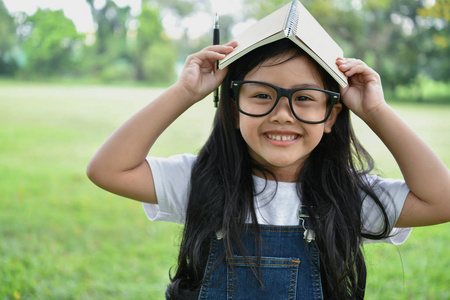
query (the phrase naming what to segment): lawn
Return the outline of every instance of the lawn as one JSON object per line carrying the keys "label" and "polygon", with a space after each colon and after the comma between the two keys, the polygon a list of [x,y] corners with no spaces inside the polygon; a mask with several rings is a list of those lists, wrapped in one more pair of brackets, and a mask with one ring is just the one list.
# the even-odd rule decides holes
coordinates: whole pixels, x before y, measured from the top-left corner
{"label": "lawn", "polygon": [[[94,186],[85,176],[85,168],[89,159],[109,134],[138,109],[156,97],[163,90],[138,87],[118,87],[30,84],[0,81],[0,299],[162,299],[170,267],[175,263],[181,226],[158,222],[152,223],[146,219],[140,203],[109,194]],[[365,248],[369,270],[367,299],[450,299],[450,270],[450,224],[414,229],[408,241],[402,246],[374,245]],[[191,109],[177,120],[163,135],[152,150],[151,155],[166,156],[178,153],[198,151],[208,134],[214,109],[210,98]],[[450,167],[450,106],[419,104],[392,104],[399,113],[435,150]],[[401,177],[394,161],[377,139],[361,122],[354,119],[356,131],[377,162],[377,166],[386,177]]]}

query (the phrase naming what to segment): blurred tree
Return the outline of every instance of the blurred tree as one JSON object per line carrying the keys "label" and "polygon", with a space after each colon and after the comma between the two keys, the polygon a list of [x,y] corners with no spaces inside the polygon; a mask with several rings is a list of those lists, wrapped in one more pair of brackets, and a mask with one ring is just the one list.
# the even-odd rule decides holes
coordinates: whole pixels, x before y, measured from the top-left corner
{"label": "blurred tree", "polygon": [[[290,2],[283,0],[272,0],[266,1],[250,0],[246,0],[244,6],[243,15],[244,19],[249,18],[254,18],[258,20],[262,18],[268,14],[285,5]],[[306,7],[308,1],[301,1]]]}
{"label": "blurred tree", "polygon": [[421,0],[404,0],[400,1],[393,1],[386,11],[392,24],[396,27],[389,37],[389,41],[384,49],[379,49],[379,54],[378,60],[380,68],[378,70],[384,78],[385,85],[393,90],[399,85],[411,85],[418,101],[424,101],[423,78],[431,78],[437,80],[449,80],[449,72],[450,59],[448,47],[435,42],[435,37],[441,36],[437,32],[448,36],[448,20],[444,19],[445,14],[449,15],[447,4],[447,14],[444,9],[440,15],[432,14],[426,16],[424,7],[428,6],[432,10],[439,5],[439,1],[433,3],[429,1]]}
{"label": "blurred tree", "polygon": [[[449,0],[437,0],[433,7],[427,10],[422,8],[431,1],[419,0],[344,0],[338,1],[326,0],[320,1],[305,0],[301,1],[344,50],[345,55],[362,59],[379,72],[383,79],[384,87],[393,91],[396,86],[415,82],[424,75],[437,79],[448,79],[449,69],[449,52],[447,47],[449,34],[448,27],[448,20],[450,7]],[[261,2],[257,0],[246,0],[246,16],[259,18],[284,5],[287,1],[279,0],[272,0]],[[425,22],[425,18],[433,18]],[[417,99],[421,99],[420,92]],[[440,44],[441,48],[435,46]]]}
{"label": "blurred tree", "polygon": [[125,49],[126,31],[126,22],[131,18],[130,11],[130,7],[126,6],[122,8],[118,7],[116,3],[112,0],[106,0],[104,6],[100,8],[96,8],[95,4],[95,0],[86,0],[90,7],[93,19],[97,27],[95,45],[97,54],[102,54],[114,52],[119,55],[126,53]]}
{"label": "blurred tree", "polygon": [[176,15],[181,19],[191,15],[199,11],[209,8],[209,1],[205,0],[143,0],[143,5],[146,4],[160,7],[164,11],[168,11]]}
{"label": "blurred tree", "polygon": [[130,6],[120,7],[112,0],[107,0],[102,8],[96,8],[94,0],[86,0],[91,8],[94,21],[97,25],[95,42],[90,49],[86,49],[86,53],[91,53],[91,61],[86,63],[93,74],[99,74],[102,79],[108,81],[130,81],[135,80],[142,81],[149,80],[153,82],[160,82],[167,81],[173,77],[176,53],[168,40],[163,38],[163,27],[160,20],[159,10],[153,6],[143,3],[141,12],[139,16],[131,15]]}
{"label": "blurred tree", "polygon": [[10,16],[4,5],[2,0],[0,0],[0,61],[0,75],[7,76],[12,76],[16,71],[18,67],[16,59],[16,54],[13,52],[18,51],[17,43],[17,39],[15,34],[16,30],[16,26],[13,17]]}
{"label": "blurred tree", "polygon": [[84,69],[93,76],[97,76],[106,81],[122,80],[133,81],[133,68],[132,57],[127,42],[127,23],[132,18],[129,6],[120,7],[112,0],[106,0],[103,6],[99,8],[96,5],[95,0],[86,0],[91,9],[93,20],[96,25],[95,39],[94,43],[85,49]]}
{"label": "blurred tree", "polygon": [[41,76],[58,75],[63,75],[70,71],[74,64],[74,48],[80,44],[81,37],[77,32],[74,23],[65,17],[62,10],[56,11],[38,9],[34,15],[27,17],[23,26],[28,27],[28,30],[22,31],[22,33],[26,32],[24,37],[23,47],[26,57],[26,63],[24,71],[24,75],[37,75]]}
{"label": "blurred tree", "polygon": [[171,43],[153,43],[145,54],[143,63],[146,76],[146,80],[153,83],[165,83],[173,81],[176,74],[174,69],[175,63],[177,59],[177,53],[175,49]]}
{"label": "blurred tree", "polygon": [[160,43],[161,41],[162,26],[159,19],[159,13],[157,9],[152,9],[148,3],[147,5],[143,5],[141,13],[138,18],[138,29],[136,39],[136,49],[133,54],[133,58],[136,71],[136,79],[141,81],[147,78],[144,69],[144,62],[146,58],[146,53],[148,52],[151,45],[156,43]]}
{"label": "blurred tree", "polygon": [[159,9],[149,4],[143,4],[141,13],[138,17],[137,21],[138,25],[133,54],[133,58],[135,69],[135,78],[140,81],[147,80],[154,82],[165,82],[173,80],[174,74],[174,67],[177,55],[176,51],[171,42],[165,37],[163,27],[160,20],[160,14]]}
{"label": "blurred tree", "polygon": [[421,26],[429,27],[429,31],[431,34],[432,43],[428,43],[430,55],[427,57],[429,58],[426,64],[427,73],[432,79],[439,80],[450,81],[450,28],[449,24],[450,20],[450,0],[438,0],[431,6],[427,6],[423,8],[418,8],[417,13],[423,25]]}
{"label": "blurred tree", "polygon": [[374,14],[374,20],[370,23],[376,29],[368,32],[368,40],[370,47],[368,53],[374,57],[374,63],[373,67],[379,72],[383,79],[384,86],[392,91],[399,85],[411,83],[418,75],[421,69],[420,53],[424,53],[422,48],[424,35],[421,33],[416,21],[416,10],[421,4],[421,0],[404,0],[400,1],[393,1],[384,8],[367,12]]}
{"label": "blurred tree", "polygon": [[[220,34],[221,42],[223,43],[227,42],[232,41],[233,37],[232,32],[232,27],[236,22],[235,15],[227,14],[229,15],[223,15],[219,16],[220,28]],[[212,37],[210,34],[209,38],[210,40],[210,44],[212,41]]]}
{"label": "blurred tree", "polygon": [[420,17],[424,18],[428,26],[431,26],[440,31],[432,36],[436,44],[442,48],[447,48],[450,44],[450,37],[444,29],[448,29],[450,20],[450,0],[436,0],[433,5],[426,5],[425,7],[417,9],[417,13]]}
{"label": "blurred tree", "polygon": [[[186,56],[203,48],[212,43],[212,31],[214,19],[214,14],[209,0],[143,0],[143,5],[148,4],[159,8],[161,21],[167,16],[174,16],[177,21],[175,25],[183,32],[183,36],[179,40],[174,41],[174,45],[179,49],[179,57],[183,62]],[[192,39],[188,36],[188,26],[193,25],[183,21],[188,18],[202,12],[206,12],[211,15],[211,18],[203,21],[206,28],[211,28],[210,32],[198,38]],[[226,25],[231,24],[235,21],[230,22],[231,16],[220,16],[221,40],[226,41],[230,38],[231,26]]]}

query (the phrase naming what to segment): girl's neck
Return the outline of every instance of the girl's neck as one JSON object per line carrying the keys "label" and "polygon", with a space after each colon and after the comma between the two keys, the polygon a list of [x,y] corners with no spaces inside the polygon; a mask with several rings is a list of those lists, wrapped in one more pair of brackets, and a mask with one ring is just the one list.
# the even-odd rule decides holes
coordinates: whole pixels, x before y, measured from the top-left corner
{"label": "girl's neck", "polygon": [[292,172],[285,170],[276,170],[272,169],[270,170],[273,174],[266,172],[264,173],[260,170],[254,169],[253,171],[253,175],[262,178],[269,180],[281,182],[295,182],[297,181],[300,170],[297,171],[299,172]]}

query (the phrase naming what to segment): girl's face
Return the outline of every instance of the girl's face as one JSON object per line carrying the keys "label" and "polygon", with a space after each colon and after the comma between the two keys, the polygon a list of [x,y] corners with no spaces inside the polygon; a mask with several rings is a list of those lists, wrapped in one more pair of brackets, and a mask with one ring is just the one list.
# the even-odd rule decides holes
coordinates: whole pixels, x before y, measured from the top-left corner
{"label": "girl's face", "polygon": [[[273,172],[279,181],[296,181],[302,165],[320,141],[324,133],[329,133],[341,108],[339,104],[335,105],[329,118],[325,123],[317,124],[306,124],[296,119],[290,110],[289,101],[286,97],[282,97],[272,112],[266,116],[260,117],[253,117],[239,113],[237,124],[246,143],[251,157],[259,164]],[[325,89],[322,80],[314,64],[305,56],[297,57],[284,62],[285,56],[281,55],[272,58],[252,70],[245,76],[244,80],[260,81],[272,84],[279,87],[287,89],[307,87]]]}

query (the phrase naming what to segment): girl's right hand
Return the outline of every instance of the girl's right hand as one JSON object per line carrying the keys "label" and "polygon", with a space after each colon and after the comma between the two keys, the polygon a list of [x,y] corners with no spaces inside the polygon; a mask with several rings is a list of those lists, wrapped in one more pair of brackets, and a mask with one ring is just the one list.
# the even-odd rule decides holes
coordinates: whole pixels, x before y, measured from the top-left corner
{"label": "girl's right hand", "polygon": [[180,76],[176,84],[183,88],[188,93],[192,96],[193,101],[196,102],[204,98],[219,86],[224,79],[226,75],[228,68],[222,70],[218,69],[214,72],[215,65],[217,61],[223,59],[228,54],[232,52],[237,45],[237,42],[233,41],[224,45],[217,45],[209,46],[197,53],[192,54],[188,56]]}

